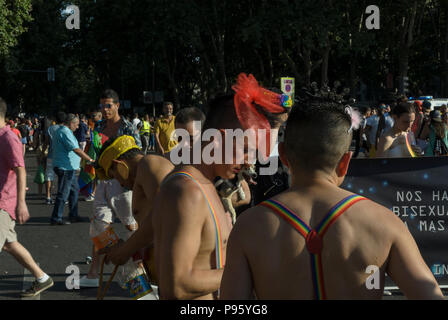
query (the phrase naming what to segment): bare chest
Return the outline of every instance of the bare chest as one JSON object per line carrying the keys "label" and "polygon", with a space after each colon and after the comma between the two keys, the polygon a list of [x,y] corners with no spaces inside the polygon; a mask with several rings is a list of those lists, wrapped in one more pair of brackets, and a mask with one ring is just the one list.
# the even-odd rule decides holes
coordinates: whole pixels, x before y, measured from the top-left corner
{"label": "bare chest", "polygon": [[201,244],[198,258],[202,258],[211,257],[212,265],[216,266],[217,256],[215,255],[219,254],[223,264],[225,261],[225,254],[229,235],[232,228],[232,224],[230,214],[225,211],[221,201],[215,191],[214,187],[210,188],[204,187],[204,190],[207,194],[210,205],[204,213],[206,217],[204,226],[202,230],[201,239]]}

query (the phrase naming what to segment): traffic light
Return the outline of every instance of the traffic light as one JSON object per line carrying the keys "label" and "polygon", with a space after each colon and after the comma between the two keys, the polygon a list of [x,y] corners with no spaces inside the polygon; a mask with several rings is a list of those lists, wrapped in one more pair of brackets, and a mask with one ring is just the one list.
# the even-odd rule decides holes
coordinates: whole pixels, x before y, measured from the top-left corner
{"label": "traffic light", "polygon": [[47,71],[47,78],[49,82],[55,82],[55,69],[53,68],[48,68]]}
{"label": "traffic light", "polygon": [[409,93],[409,79],[406,75],[406,77],[403,77],[403,93],[405,94]]}

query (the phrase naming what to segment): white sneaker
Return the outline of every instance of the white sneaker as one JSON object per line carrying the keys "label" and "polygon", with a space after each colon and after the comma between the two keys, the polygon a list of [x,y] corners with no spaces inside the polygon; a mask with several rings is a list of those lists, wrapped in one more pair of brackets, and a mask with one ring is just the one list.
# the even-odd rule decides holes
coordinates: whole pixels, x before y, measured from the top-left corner
{"label": "white sneaker", "polygon": [[83,276],[79,281],[79,287],[82,287],[95,288],[99,287],[99,280],[98,278],[94,279],[90,279],[86,277],[88,276]]}
{"label": "white sneaker", "polygon": [[95,200],[95,197],[91,195],[85,199],[85,201],[90,202]]}

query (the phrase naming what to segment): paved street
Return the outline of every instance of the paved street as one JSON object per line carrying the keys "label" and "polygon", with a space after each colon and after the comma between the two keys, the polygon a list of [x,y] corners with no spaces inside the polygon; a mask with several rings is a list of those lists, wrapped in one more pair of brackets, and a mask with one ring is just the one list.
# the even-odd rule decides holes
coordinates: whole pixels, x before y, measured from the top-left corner
{"label": "paved street", "polygon": [[[79,201],[79,214],[87,221],[66,226],[49,226],[50,218],[53,206],[44,204],[44,198],[37,195],[37,185],[33,181],[37,166],[33,152],[29,152],[26,156],[27,178],[29,190],[27,196],[27,201],[31,218],[25,225],[16,227],[20,244],[27,248],[43,270],[53,278],[55,285],[51,288],[35,298],[42,300],[96,300],[97,289],[66,290],[65,282],[69,274],[65,274],[66,268],[71,264],[78,266],[82,275],[86,274],[89,267],[86,263],[86,257],[91,255],[91,241],[89,237],[89,224],[88,220],[91,214],[92,202]],[[0,300],[9,299],[20,300],[20,291],[30,285],[34,278],[7,253],[1,252],[0,257]],[[114,280],[107,294],[105,299],[129,299],[126,291],[120,288]],[[105,282],[113,270],[113,266],[105,266]],[[113,226],[119,235],[123,233],[124,227],[118,223]],[[64,216],[69,216],[67,207]]]}

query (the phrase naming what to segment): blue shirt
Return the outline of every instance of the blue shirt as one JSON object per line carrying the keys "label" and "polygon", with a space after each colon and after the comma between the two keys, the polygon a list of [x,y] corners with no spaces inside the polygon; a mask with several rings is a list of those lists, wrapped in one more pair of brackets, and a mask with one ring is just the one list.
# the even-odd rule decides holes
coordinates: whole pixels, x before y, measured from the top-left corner
{"label": "blue shirt", "polygon": [[53,144],[52,142],[56,132],[59,129],[60,125],[51,125],[47,130],[47,134],[49,138],[49,147],[48,158],[51,159],[53,158]]}
{"label": "blue shirt", "polygon": [[78,129],[76,130],[74,134],[78,141],[79,142],[85,142],[86,140],[87,133],[88,131],[88,127],[84,122],[80,121]]}
{"label": "blue shirt", "polygon": [[79,144],[76,138],[73,133],[68,127],[64,126],[60,126],[60,128],[56,131],[52,141],[53,149],[53,167],[68,171],[71,170],[78,170],[80,167],[80,162],[81,158],[72,150],[79,148]]}

